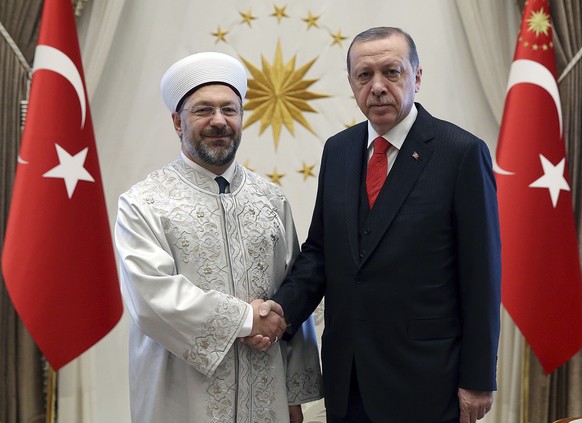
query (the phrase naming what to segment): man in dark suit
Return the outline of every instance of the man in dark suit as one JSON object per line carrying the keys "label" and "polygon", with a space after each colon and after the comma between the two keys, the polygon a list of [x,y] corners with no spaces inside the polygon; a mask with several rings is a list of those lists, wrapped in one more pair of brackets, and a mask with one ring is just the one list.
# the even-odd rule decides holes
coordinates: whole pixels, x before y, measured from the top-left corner
{"label": "man in dark suit", "polygon": [[482,141],[457,126],[431,116],[414,98],[421,85],[422,71],[413,39],[399,28],[373,28],[356,36],[348,52],[348,78],[357,103],[368,119],[331,137],[325,144],[313,217],[307,238],[289,276],[272,299],[282,305],[291,335],[325,297],[325,327],[322,339],[322,361],[328,422],[435,423],[473,423],[491,409],[496,382],[496,358],[499,334],[500,280],[500,244],[495,183],[488,149]]}

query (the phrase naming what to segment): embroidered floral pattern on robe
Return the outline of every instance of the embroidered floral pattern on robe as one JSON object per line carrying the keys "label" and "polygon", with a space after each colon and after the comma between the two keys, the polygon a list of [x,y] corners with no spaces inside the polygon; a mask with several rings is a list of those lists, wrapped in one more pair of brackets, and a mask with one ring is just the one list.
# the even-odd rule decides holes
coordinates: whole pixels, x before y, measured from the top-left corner
{"label": "embroidered floral pattern on robe", "polygon": [[312,319],[305,322],[305,335],[295,336],[289,345],[282,341],[276,344],[266,353],[254,351],[236,340],[248,309],[246,304],[256,298],[269,298],[282,281],[298,251],[298,245],[288,203],[278,188],[237,164],[230,194],[219,194],[215,181],[192,168],[180,158],[150,175],[120,197],[116,236],[124,301],[132,318],[130,336],[130,381],[133,419],[141,423],[165,421],[196,422],[288,422],[288,405],[321,399],[321,379],[318,354]]}

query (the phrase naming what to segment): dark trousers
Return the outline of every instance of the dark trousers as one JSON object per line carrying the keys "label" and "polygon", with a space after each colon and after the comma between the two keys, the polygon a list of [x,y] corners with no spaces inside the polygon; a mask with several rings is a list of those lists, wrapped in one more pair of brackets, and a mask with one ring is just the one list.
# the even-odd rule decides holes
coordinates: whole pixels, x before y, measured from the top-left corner
{"label": "dark trousers", "polygon": [[[348,407],[346,416],[342,417],[335,416],[327,412],[327,423],[374,423],[367,414],[364,408],[359,389],[357,378],[355,372],[355,365],[352,369],[350,388],[350,393],[348,401]],[[440,423],[459,423],[459,417]]]}
{"label": "dark trousers", "polygon": [[328,413],[327,414],[327,423],[373,423],[371,419],[368,416],[364,408],[360,393],[354,365],[352,369],[350,388],[350,393],[348,401],[348,407],[346,416],[342,417],[334,416]]}
{"label": "dark trousers", "polygon": [[[327,423],[372,423],[372,422],[367,415],[364,410],[361,402],[361,397],[359,400],[359,404],[357,398],[353,404],[350,396],[350,402],[348,406],[348,411],[346,417],[338,417],[331,415],[328,412],[327,419]],[[440,423],[459,423],[459,418],[457,418]]]}

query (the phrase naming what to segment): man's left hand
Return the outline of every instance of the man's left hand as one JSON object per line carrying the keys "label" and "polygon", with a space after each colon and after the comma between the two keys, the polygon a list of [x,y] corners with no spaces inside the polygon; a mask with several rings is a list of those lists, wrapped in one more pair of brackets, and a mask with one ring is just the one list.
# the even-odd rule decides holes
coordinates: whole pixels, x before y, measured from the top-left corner
{"label": "man's left hand", "polygon": [[458,394],[460,409],[460,416],[459,423],[474,423],[484,417],[486,413],[490,411],[493,403],[493,392],[487,391],[479,391],[467,390],[462,388],[458,388]]}

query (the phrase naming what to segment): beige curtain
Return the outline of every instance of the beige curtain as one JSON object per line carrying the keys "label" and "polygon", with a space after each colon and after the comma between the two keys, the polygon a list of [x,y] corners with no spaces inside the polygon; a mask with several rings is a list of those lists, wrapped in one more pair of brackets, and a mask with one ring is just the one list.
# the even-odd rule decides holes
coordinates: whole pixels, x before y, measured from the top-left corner
{"label": "beige curtain", "polygon": [[[578,230],[579,252],[582,248],[582,167],[582,58],[582,2],[578,0],[557,0],[549,2],[554,26],[554,40],[564,123],[564,132],[569,170],[569,175],[573,198],[575,218]],[[580,352],[568,362],[550,375],[545,375],[535,356],[531,355],[529,372],[528,421],[532,423],[544,423],[567,417],[582,416],[582,352]]]}
{"label": "beige curtain", "polygon": [[[21,132],[19,111],[21,101],[26,100],[28,80],[35,47],[42,4],[41,0],[2,0],[0,7],[0,29],[2,33],[0,37],[0,129],[1,133],[0,168],[0,240],[3,245],[5,228],[7,219]],[[0,421],[5,422],[26,423],[45,422],[44,375],[44,365],[42,356],[14,310],[2,279],[0,286],[0,370],[4,379],[0,383]]]}
{"label": "beige curtain", "polygon": [[485,97],[498,124],[500,124],[504,105],[508,75],[514,52],[516,36],[519,27],[520,9],[515,2],[504,2],[496,0],[456,0],[456,5],[462,21],[466,37],[471,49],[471,53]]}

